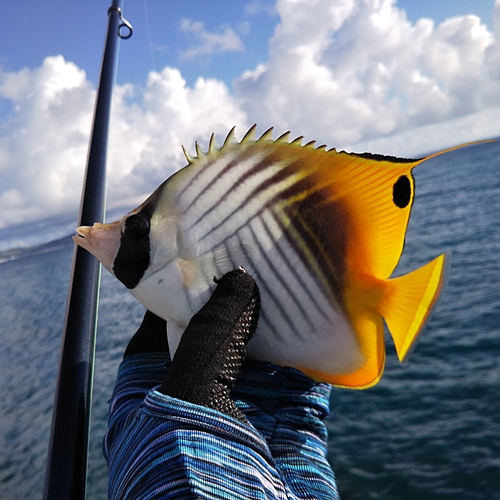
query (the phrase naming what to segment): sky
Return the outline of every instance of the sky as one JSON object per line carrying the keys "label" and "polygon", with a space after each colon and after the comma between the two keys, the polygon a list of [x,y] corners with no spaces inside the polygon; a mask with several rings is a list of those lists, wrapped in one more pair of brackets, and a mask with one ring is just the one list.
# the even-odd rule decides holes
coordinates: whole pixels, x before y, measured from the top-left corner
{"label": "sky", "polygon": [[[119,66],[114,97],[108,168],[108,207],[124,213],[139,203],[176,170],[185,165],[181,144],[193,152],[195,139],[205,148],[212,131],[220,142],[234,125],[239,138],[256,122],[260,133],[274,125],[276,138],[285,131],[341,149],[412,157],[463,142],[500,136],[500,0],[221,0],[215,1],[125,0],[123,14],[135,29],[132,38],[121,41]],[[108,2],[101,0],[74,1],[0,0],[0,250],[68,234],[76,222],[106,27]]]}

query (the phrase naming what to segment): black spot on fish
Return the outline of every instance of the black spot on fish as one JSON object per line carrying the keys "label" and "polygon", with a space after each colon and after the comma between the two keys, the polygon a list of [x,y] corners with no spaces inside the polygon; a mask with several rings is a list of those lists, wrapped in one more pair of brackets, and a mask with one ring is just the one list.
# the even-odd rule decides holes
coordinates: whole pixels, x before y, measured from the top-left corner
{"label": "black spot on fish", "polygon": [[113,271],[115,275],[127,288],[132,289],[136,287],[141,280],[150,263],[150,215],[146,211],[142,211],[127,218],[122,229],[122,235],[119,249],[113,264]]}
{"label": "black spot on fish", "polygon": [[396,182],[393,187],[393,200],[396,206],[400,208],[406,208],[410,202],[411,198],[411,185],[410,181],[407,176],[400,176]]}

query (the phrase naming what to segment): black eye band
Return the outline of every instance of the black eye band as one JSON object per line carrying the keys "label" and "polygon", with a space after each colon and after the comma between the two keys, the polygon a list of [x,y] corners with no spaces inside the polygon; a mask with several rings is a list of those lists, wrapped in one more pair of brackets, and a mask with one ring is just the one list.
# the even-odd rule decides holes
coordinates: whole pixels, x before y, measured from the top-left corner
{"label": "black eye band", "polygon": [[122,231],[123,236],[132,241],[137,241],[145,237],[149,234],[150,228],[150,219],[143,214],[139,213],[129,217],[125,222]]}
{"label": "black eye band", "polygon": [[124,222],[122,229],[122,235],[119,248],[113,264],[113,272],[118,279],[130,289],[135,288],[141,280],[150,263],[150,217],[141,212],[128,217]]}

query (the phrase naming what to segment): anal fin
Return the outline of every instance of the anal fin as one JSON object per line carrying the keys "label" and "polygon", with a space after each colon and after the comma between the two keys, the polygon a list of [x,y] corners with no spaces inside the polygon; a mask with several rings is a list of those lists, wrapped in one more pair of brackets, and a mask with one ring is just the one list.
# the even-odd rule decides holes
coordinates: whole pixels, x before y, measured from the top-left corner
{"label": "anal fin", "polygon": [[394,342],[399,360],[403,362],[407,359],[418,337],[430,315],[438,299],[446,274],[447,254],[443,254],[424,266],[403,276],[384,281],[385,297],[381,305],[381,313],[388,327]]}

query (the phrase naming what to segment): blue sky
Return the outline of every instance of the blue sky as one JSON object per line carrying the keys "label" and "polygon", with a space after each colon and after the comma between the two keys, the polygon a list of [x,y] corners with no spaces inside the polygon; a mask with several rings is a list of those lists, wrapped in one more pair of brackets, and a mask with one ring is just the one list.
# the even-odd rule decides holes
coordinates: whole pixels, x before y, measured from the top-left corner
{"label": "blue sky", "polygon": [[[122,46],[118,82],[145,83],[149,71],[169,65],[178,66],[191,84],[200,75],[219,78],[229,82],[238,76],[246,69],[251,69],[267,59],[267,43],[278,20],[276,13],[269,15],[268,11],[274,8],[273,2],[262,2],[261,7],[248,9],[250,3],[221,0],[216,2],[196,1],[183,2],[167,0],[124,0],[124,14],[134,27],[134,36]],[[54,0],[46,2],[22,0],[14,2],[5,1],[0,4],[2,37],[0,41],[0,63],[6,70],[18,70],[24,67],[35,67],[40,65],[46,56],[59,54],[86,70],[89,79],[96,82],[98,74],[105,27],[108,2],[101,0],[70,1]],[[184,59],[181,52],[197,45],[196,35],[186,29],[182,29],[182,19],[196,22],[202,22],[206,31],[220,34],[227,27],[239,35],[245,44],[245,51],[235,53],[223,51],[224,57]]]}
{"label": "blue sky", "polygon": [[[222,79],[228,84],[246,70],[251,69],[267,60],[268,43],[279,20],[272,1],[249,1],[219,0],[212,2],[193,0],[183,2],[168,0],[124,0],[124,14],[134,27],[134,37],[122,45],[118,81],[145,84],[149,71],[171,65],[180,68],[184,76],[190,84],[200,75]],[[32,68],[39,66],[47,56],[60,54],[86,71],[89,79],[95,83],[98,77],[106,19],[106,10],[111,1],[101,0],[51,0],[47,2],[36,0],[0,0],[0,66],[6,70],[19,70],[25,67]],[[438,24],[451,16],[474,14],[492,31],[493,0],[398,0],[396,5],[405,11],[412,23],[423,17],[431,18]],[[183,59],[181,53],[197,43],[195,38],[180,27],[184,18],[202,23],[207,31],[220,33],[224,27],[229,27],[241,36],[245,48],[244,52],[226,52],[206,58]]]}
{"label": "blue sky", "polygon": [[[125,0],[124,14],[134,27],[134,37],[122,42],[114,108],[109,167],[109,207],[130,209],[184,163],[180,144],[192,150],[195,139],[204,145],[213,130],[220,141],[234,124],[240,137],[255,122],[261,132],[274,125],[278,135],[287,130],[338,148],[412,156],[463,142],[500,135],[500,0],[271,0],[217,1]],[[0,0],[0,249],[11,243],[9,236],[22,234],[24,227],[55,235],[50,221],[76,217],[107,19],[106,11],[111,2],[101,0],[70,1]],[[494,14],[499,28],[495,32]]]}

